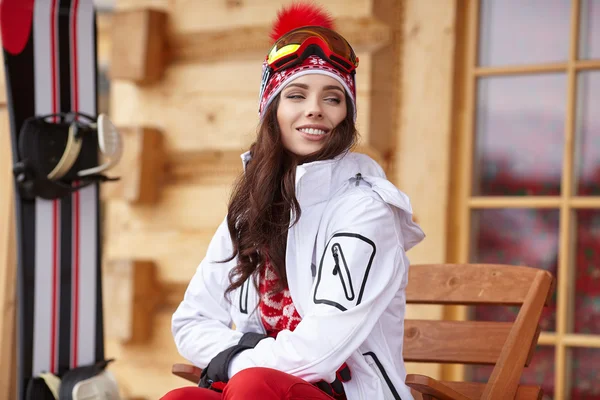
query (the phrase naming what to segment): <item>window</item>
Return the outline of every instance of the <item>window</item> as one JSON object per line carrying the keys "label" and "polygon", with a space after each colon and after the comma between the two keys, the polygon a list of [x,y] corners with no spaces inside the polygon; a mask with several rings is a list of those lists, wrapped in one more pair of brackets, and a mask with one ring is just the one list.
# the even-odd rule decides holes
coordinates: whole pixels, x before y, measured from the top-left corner
{"label": "window", "polygon": [[[462,3],[458,24],[460,43],[458,50],[453,169],[452,216],[450,236],[451,261],[513,264],[548,269],[557,279],[556,293],[542,318],[539,344],[530,367],[525,370],[523,383],[542,385],[548,399],[600,399],[600,235],[600,0],[470,0]],[[515,320],[516,310],[509,307],[493,309],[476,307],[472,309],[455,309],[456,317],[486,320]],[[470,367],[461,371],[475,379],[487,380],[492,368]]]}

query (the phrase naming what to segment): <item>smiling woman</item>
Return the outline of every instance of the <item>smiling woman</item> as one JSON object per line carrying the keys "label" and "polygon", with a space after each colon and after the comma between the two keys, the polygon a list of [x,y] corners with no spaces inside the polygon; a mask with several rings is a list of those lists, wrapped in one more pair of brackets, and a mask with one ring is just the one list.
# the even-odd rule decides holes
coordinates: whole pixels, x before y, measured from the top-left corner
{"label": "smiling woman", "polygon": [[297,78],[283,89],[277,112],[277,121],[281,131],[282,141],[285,148],[297,156],[305,156],[320,151],[327,143],[329,137],[335,135],[336,128],[347,117],[348,113],[344,89],[334,78],[319,74],[310,74]]}
{"label": "smiling woman", "polygon": [[409,199],[386,179],[381,167],[369,157],[350,152],[357,138],[355,72],[359,62],[348,42],[332,29],[332,19],[317,7],[297,3],[279,13],[272,37],[275,41],[264,62],[259,111],[260,123],[255,141],[243,158],[245,169],[234,187],[227,213],[172,319],[172,329],[179,352],[203,371],[198,388],[184,388],[171,391],[162,400],[193,399],[349,399],[413,399],[405,381],[406,373],[402,356],[402,327],[409,262],[405,252],[425,238],[423,232],[413,221]]}

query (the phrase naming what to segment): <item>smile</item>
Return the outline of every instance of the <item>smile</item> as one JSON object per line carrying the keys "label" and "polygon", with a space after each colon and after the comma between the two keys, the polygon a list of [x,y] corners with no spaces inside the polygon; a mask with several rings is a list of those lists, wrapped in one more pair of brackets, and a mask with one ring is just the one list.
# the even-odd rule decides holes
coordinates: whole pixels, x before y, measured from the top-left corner
{"label": "smile", "polygon": [[327,132],[323,130],[319,129],[311,128],[298,128],[299,131],[310,135],[319,136],[325,135]]}

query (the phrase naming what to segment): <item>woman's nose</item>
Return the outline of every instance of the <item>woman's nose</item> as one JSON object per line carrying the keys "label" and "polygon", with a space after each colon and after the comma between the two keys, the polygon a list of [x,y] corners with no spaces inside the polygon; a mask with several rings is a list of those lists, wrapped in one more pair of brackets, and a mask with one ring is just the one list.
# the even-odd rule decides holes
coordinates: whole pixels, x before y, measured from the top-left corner
{"label": "woman's nose", "polygon": [[306,111],[306,115],[307,117],[320,118],[324,115],[323,114],[321,106],[318,101],[312,101],[308,106]]}

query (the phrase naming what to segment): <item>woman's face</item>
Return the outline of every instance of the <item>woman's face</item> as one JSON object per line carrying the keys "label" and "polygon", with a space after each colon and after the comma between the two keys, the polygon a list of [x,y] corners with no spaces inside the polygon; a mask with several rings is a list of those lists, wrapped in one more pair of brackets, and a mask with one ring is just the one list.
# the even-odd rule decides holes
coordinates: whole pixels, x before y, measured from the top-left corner
{"label": "woman's face", "polygon": [[336,79],[320,74],[310,74],[298,78],[289,83],[281,92],[279,104],[277,111],[277,119],[281,132],[283,144],[287,150],[299,156],[304,156],[321,150],[327,138],[336,126],[346,118],[347,113],[346,98],[343,86]]}

